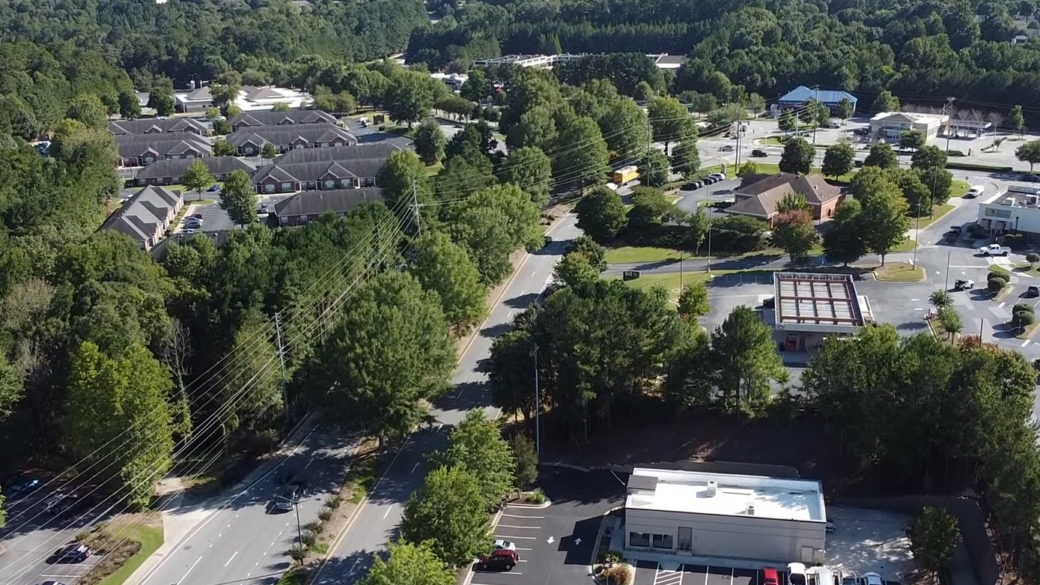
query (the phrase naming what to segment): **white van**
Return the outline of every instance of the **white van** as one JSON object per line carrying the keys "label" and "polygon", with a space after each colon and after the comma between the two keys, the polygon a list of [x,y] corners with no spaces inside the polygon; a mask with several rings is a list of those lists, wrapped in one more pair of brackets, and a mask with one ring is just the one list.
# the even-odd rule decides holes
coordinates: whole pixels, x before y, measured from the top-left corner
{"label": "white van", "polygon": [[973,186],[964,194],[963,198],[971,199],[980,196],[984,191],[984,187],[980,186]]}

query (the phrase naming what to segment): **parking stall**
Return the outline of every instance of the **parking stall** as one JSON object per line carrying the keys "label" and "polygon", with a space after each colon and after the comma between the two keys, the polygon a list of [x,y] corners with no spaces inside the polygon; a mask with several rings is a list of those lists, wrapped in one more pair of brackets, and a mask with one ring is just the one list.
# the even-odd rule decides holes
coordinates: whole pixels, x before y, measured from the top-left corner
{"label": "parking stall", "polygon": [[471,585],[519,585],[524,582],[524,577],[532,575],[529,568],[534,566],[532,562],[536,563],[540,555],[544,561],[545,555],[553,546],[547,541],[549,537],[542,534],[546,510],[514,506],[507,506],[502,513],[493,533],[496,540],[506,541],[514,545],[519,557],[517,565],[511,571],[491,570],[481,570],[475,567]]}
{"label": "parking stall", "polygon": [[[761,585],[762,578],[760,571],[690,564],[678,566],[647,561],[638,561],[635,566],[635,576],[632,585]],[[780,583],[786,583],[786,572],[779,571]]]}

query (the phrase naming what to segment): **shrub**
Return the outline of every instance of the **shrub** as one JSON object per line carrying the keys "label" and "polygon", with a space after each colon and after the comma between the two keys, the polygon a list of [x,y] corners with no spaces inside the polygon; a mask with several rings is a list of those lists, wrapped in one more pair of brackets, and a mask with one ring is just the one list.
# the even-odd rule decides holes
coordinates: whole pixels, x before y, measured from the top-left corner
{"label": "shrub", "polygon": [[603,573],[603,577],[607,585],[631,585],[632,575],[630,566],[626,564],[618,564],[608,569]]}
{"label": "shrub", "polygon": [[621,553],[615,550],[607,550],[604,556],[604,563],[609,564],[613,564],[621,562],[622,557]]}
{"label": "shrub", "polygon": [[339,507],[342,502],[342,497],[337,494],[329,496],[326,500],[325,507],[331,509],[335,509]]}
{"label": "shrub", "polygon": [[1013,314],[1020,312],[1027,312],[1033,315],[1034,311],[1034,307],[1032,305],[1025,303],[1019,303],[1013,306],[1012,313]]}
{"label": "shrub", "polygon": [[300,562],[305,558],[306,554],[306,549],[297,545],[292,545],[289,551],[289,554],[292,559],[298,562]]}
{"label": "shrub", "polygon": [[977,164],[954,162],[947,162],[946,167],[948,169],[971,170],[994,172],[1012,172],[1013,168],[1010,166],[998,166]]}
{"label": "shrub", "polygon": [[546,500],[544,493],[539,489],[537,489],[532,492],[526,495],[526,501],[533,504],[544,504]]}
{"label": "shrub", "polygon": [[950,150],[948,151],[947,152],[947,156],[952,157],[963,157],[967,155],[963,152],[959,150]]}
{"label": "shrub", "polygon": [[998,276],[996,277],[992,277],[988,280],[987,287],[988,291],[994,293],[998,293],[1006,287],[1007,281],[1002,278]]}
{"label": "shrub", "polygon": [[329,543],[322,541],[314,543],[312,550],[315,554],[322,556],[328,552],[329,548]]}
{"label": "shrub", "polygon": [[1026,260],[1031,264],[1040,263],[1040,253],[1032,252],[1026,255]]}
{"label": "shrub", "polygon": [[1027,247],[1026,235],[1018,233],[1020,234],[1008,234],[1003,237],[1003,244],[1015,250],[1019,250]]}
{"label": "shrub", "polygon": [[318,512],[318,517],[321,521],[326,522],[331,518],[332,514],[332,510],[328,508],[323,508]]}
{"label": "shrub", "polygon": [[308,547],[313,546],[316,541],[316,535],[309,531],[302,534],[301,540],[304,545]]}
{"label": "shrub", "polygon": [[1023,328],[1034,323],[1035,319],[1033,313],[1023,311],[1014,313],[1011,322],[1012,326],[1018,328]]}

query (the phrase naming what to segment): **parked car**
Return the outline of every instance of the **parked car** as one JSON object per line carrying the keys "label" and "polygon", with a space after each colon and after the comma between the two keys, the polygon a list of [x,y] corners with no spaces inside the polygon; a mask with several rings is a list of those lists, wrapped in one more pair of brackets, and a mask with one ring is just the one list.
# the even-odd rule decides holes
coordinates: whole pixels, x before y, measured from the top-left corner
{"label": "parked car", "polygon": [[516,544],[512,542],[504,540],[494,540],[494,550],[509,550],[516,551]]}
{"label": "parked car", "polygon": [[687,183],[682,185],[680,189],[681,190],[685,191],[689,191],[696,190],[698,187],[697,182],[689,182]]}
{"label": "parked car", "polygon": [[755,149],[751,151],[751,156],[754,157],[763,158],[761,157],[766,157],[769,155],[763,150],[759,149]]}
{"label": "parked car", "polygon": [[777,568],[767,567],[762,570],[763,572],[763,576],[762,585],[779,585],[779,580]]}
{"label": "parked car", "polygon": [[964,194],[963,198],[971,199],[980,196],[984,191],[984,187],[980,186],[973,186]]}
{"label": "parked car", "polygon": [[734,151],[734,146],[732,145],[724,145],[719,148],[719,151],[724,152],[730,152]]}
{"label": "parked car", "polygon": [[188,228],[183,231],[184,234],[189,235],[197,234],[198,233],[198,229],[192,228]]}
{"label": "parked car", "polygon": [[209,189],[208,187],[207,192],[218,192],[222,189],[221,188],[219,184],[214,184]]}
{"label": "parked car", "polygon": [[76,494],[56,493],[48,498],[44,503],[43,512],[54,515],[60,514],[73,506],[79,498]]}
{"label": "parked car", "polygon": [[89,548],[81,544],[71,544],[56,551],[52,558],[52,562],[57,563],[77,563],[82,562],[91,556],[92,552]]}
{"label": "parked car", "polygon": [[990,245],[979,248],[978,253],[984,256],[1007,256],[1011,251],[1009,247],[996,244],[990,244]]}
{"label": "parked car", "polygon": [[495,550],[488,554],[480,557],[477,562],[478,568],[482,570],[499,570],[510,571],[519,561],[519,554],[514,550],[504,550]]}
{"label": "parked car", "polygon": [[954,290],[958,291],[965,290],[969,290],[973,289],[975,284],[974,281],[965,279],[957,279],[954,286]]}
{"label": "parked car", "polygon": [[722,181],[726,179],[727,178],[725,174],[721,173],[714,173],[708,176],[715,178],[717,182],[718,181]]}
{"label": "parked car", "polygon": [[1031,285],[1027,287],[1026,296],[1028,297],[1040,297],[1040,288],[1036,285]]}
{"label": "parked car", "polygon": [[788,585],[807,585],[806,566],[801,563],[793,562],[788,564]]}
{"label": "parked car", "polygon": [[866,585],[886,585],[879,573],[873,572],[866,572],[862,578]]}
{"label": "parked car", "polygon": [[205,221],[204,220],[204,218],[202,214],[200,213],[196,213],[191,216],[192,217],[199,220],[201,222]]}

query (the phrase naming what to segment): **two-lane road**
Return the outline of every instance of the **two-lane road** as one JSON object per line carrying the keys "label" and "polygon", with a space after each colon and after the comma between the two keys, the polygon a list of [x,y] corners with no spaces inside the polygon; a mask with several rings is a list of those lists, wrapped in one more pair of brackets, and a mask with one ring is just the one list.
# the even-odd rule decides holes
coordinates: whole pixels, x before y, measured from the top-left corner
{"label": "two-lane road", "polygon": [[493,339],[508,329],[514,316],[533,302],[550,281],[556,264],[562,256],[566,242],[580,236],[574,215],[567,215],[547,233],[554,241],[544,249],[528,257],[518,269],[501,300],[492,308],[486,321],[461,358],[453,379],[454,389],[435,405],[434,414],[439,424],[435,428],[422,431],[414,435],[391,463],[375,487],[366,505],[360,510],[341,540],[335,543],[328,562],[322,568],[315,582],[319,585],[343,585],[353,583],[364,576],[374,557],[394,535],[409,497],[422,483],[427,470],[426,463],[431,452],[446,445],[446,426],[457,424],[472,408],[483,408],[491,418],[498,417],[498,410],[492,407],[485,385],[487,375],[479,371],[479,363],[489,356]]}

